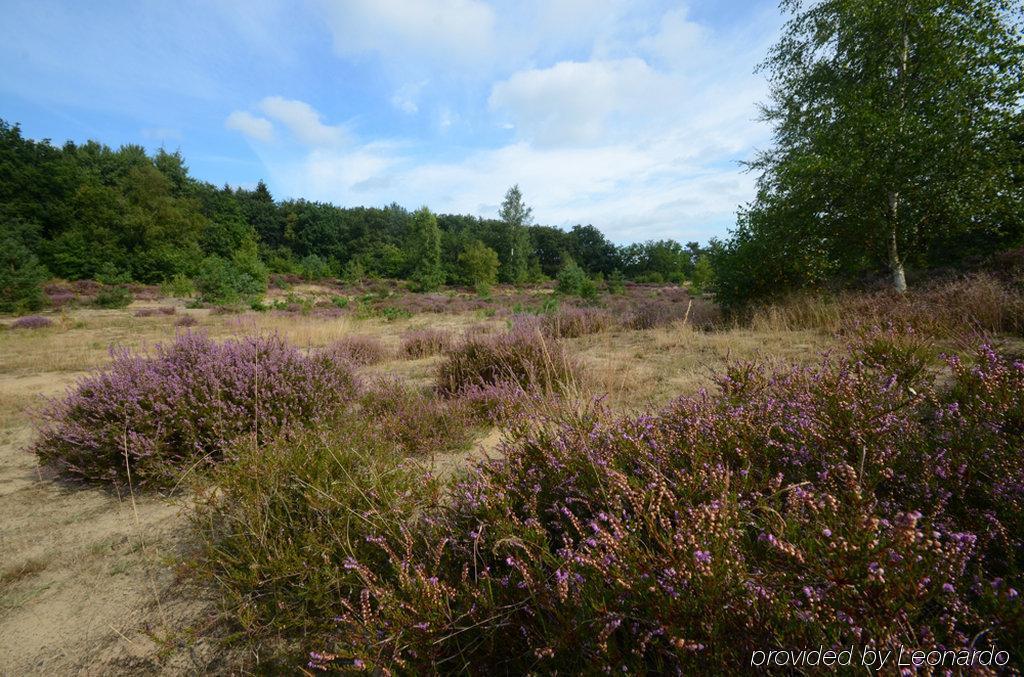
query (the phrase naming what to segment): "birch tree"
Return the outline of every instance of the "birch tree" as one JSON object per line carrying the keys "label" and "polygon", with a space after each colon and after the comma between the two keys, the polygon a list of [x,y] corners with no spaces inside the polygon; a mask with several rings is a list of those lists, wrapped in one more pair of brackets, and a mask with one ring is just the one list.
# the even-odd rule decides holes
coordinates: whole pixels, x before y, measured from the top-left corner
{"label": "birch tree", "polygon": [[1013,180],[1013,166],[1020,166],[1021,144],[1013,138],[1019,123],[1024,81],[1021,23],[1024,12],[1021,0],[826,0],[810,4],[802,0],[783,0],[780,7],[792,15],[761,68],[769,75],[772,95],[763,109],[764,119],[773,124],[775,147],[759,155],[750,165],[761,172],[758,198],[750,210],[799,216],[805,222],[791,226],[816,247],[822,248],[836,269],[853,274],[876,267],[887,267],[894,290],[906,290],[906,262],[929,260],[938,248],[976,236],[998,241],[1010,204],[1020,205],[1020,188]]}

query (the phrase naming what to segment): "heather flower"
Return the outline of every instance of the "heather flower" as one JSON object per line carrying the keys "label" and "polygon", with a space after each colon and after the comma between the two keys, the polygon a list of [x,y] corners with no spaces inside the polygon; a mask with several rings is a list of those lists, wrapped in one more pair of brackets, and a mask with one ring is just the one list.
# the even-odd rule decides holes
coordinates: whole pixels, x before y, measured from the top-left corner
{"label": "heather flower", "polygon": [[39,440],[31,447],[42,463],[52,465],[72,476],[97,480],[123,480],[129,471],[136,483],[168,481],[193,464],[213,464],[228,455],[233,444],[241,438],[265,439],[292,426],[320,422],[355,394],[352,373],[320,358],[308,358],[276,336],[248,338],[217,343],[200,334],[186,333],[169,345],[158,345],[154,355],[141,355],[114,348],[110,366],[81,380],[64,398],[51,400],[39,419]]}

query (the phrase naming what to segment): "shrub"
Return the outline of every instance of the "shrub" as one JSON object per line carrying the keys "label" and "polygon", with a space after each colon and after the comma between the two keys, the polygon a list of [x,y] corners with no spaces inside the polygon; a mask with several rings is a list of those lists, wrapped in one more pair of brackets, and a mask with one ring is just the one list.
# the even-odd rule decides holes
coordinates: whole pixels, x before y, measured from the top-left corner
{"label": "shrub", "polygon": [[161,291],[167,296],[182,298],[190,298],[195,291],[195,286],[190,278],[181,273],[177,273],[168,281],[161,285]]}
{"label": "shrub", "polygon": [[94,298],[93,304],[99,307],[109,309],[117,309],[126,307],[131,304],[133,297],[129,290],[122,285],[104,287]]}
{"label": "shrub", "polygon": [[201,262],[195,283],[204,303],[231,303],[259,295],[266,291],[268,278],[266,267],[261,263],[254,252],[239,252],[230,260],[214,255],[208,256]]}
{"label": "shrub", "polygon": [[516,426],[498,461],[489,462],[452,490],[449,510],[430,509],[364,538],[379,546],[345,565],[356,576],[339,588],[336,635],[316,648],[311,665],[419,672],[450,664],[481,665],[503,672],[727,673],[748,670],[752,650],[855,645],[894,649],[910,641],[957,650],[995,645],[1014,651],[1024,640],[1021,603],[1024,478],[1024,363],[1004,359],[984,345],[970,365],[952,359],[953,384],[943,389],[923,376],[906,383],[883,364],[827,360],[818,367],[769,372],[757,364],[736,364],[720,382],[718,395],[680,399],[656,416],[615,418],[595,407],[565,417]]}
{"label": "shrub", "polygon": [[568,259],[558,274],[558,280],[557,291],[562,294],[576,296],[589,299],[597,296],[597,286],[572,259]]}
{"label": "shrub", "polygon": [[322,350],[321,354],[335,361],[361,366],[373,364],[383,361],[388,357],[388,350],[380,340],[375,337],[362,335],[350,335],[331,344]]}
{"label": "shrub", "polygon": [[358,589],[362,574],[353,567],[387,563],[378,544],[399,541],[406,524],[417,515],[437,509],[438,484],[416,466],[404,463],[395,449],[369,422],[347,415],[330,424],[264,445],[245,444],[232,462],[215,469],[206,490],[200,493],[192,524],[201,548],[192,561],[192,572],[217,586],[222,595],[222,607],[253,642],[280,647],[281,637],[292,641],[277,672],[293,672],[305,643],[322,647],[338,628],[334,619],[349,592]]}
{"label": "shrub", "polygon": [[330,276],[331,272],[329,264],[325,260],[314,254],[310,254],[303,258],[299,263],[299,270],[302,277],[307,280],[314,281],[321,280]]}
{"label": "shrub", "polygon": [[[42,287],[49,274],[29,248],[25,246],[20,237],[16,237],[10,233],[5,233],[0,239],[0,313],[15,313],[38,310],[43,307],[45,300]],[[14,226],[4,224],[5,230]]]}
{"label": "shrub", "polygon": [[514,328],[507,332],[495,335],[469,336],[460,344],[447,351],[437,371],[437,383],[439,391],[448,395],[455,395],[468,387],[483,387],[505,383],[513,383],[524,389],[538,388],[547,392],[562,391],[577,383],[577,366],[557,340],[544,337],[540,332],[522,328]]}
{"label": "shrub", "polygon": [[492,249],[479,240],[475,240],[467,245],[459,255],[458,260],[464,281],[473,286],[482,297],[481,291],[488,290],[496,283],[498,270],[500,265],[498,254]]}
{"label": "shrub", "polygon": [[230,454],[231,445],[248,436],[263,440],[294,425],[321,421],[354,394],[352,372],[319,357],[306,357],[277,337],[254,337],[217,343],[200,334],[186,333],[169,345],[160,345],[153,356],[136,355],[124,350],[113,350],[110,367],[81,380],[65,398],[52,400],[40,416],[38,440],[32,448],[42,462],[70,475],[93,480],[125,480],[129,471],[136,484],[165,483],[192,466],[214,464]]}
{"label": "shrub", "polygon": [[183,315],[175,321],[175,326],[182,327],[189,327],[194,326],[198,324],[198,320],[194,316],[190,315]]}
{"label": "shrub", "polygon": [[402,338],[401,351],[404,355],[413,358],[423,358],[443,352],[452,345],[452,336],[448,332],[427,328],[406,333]]}
{"label": "shrub", "polygon": [[52,319],[46,317],[34,315],[32,316],[25,316],[17,319],[10,325],[12,329],[35,329],[49,327],[53,325]]}
{"label": "shrub", "polygon": [[694,265],[694,269],[691,275],[691,285],[693,290],[698,293],[702,292],[710,288],[713,281],[713,277],[714,273],[710,257],[706,254],[701,254]]}
{"label": "shrub", "polygon": [[372,424],[378,436],[388,442],[404,456],[423,456],[455,451],[467,448],[471,440],[472,427],[469,409],[460,400],[439,398],[431,393],[423,393],[409,388],[396,379],[382,379],[370,384],[360,399],[362,407],[361,415],[365,415]]}
{"label": "shrub", "polygon": [[608,293],[615,295],[620,295],[625,293],[625,278],[622,272],[616,267],[609,276],[606,283]]}
{"label": "shrub", "polygon": [[558,338],[575,338],[608,330],[615,324],[614,319],[607,311],[591,308],[580,308],[568,306],[552,313],[543,316],[541,323],[542,329],[546,335]]}
{"label": "shrub", "polygon": [[170,306],[161,306],[163,307],[145,308],[141,308],[134,313],[134,317],[143,317],[166,316],[175,315],[177,311],[176,307]]}

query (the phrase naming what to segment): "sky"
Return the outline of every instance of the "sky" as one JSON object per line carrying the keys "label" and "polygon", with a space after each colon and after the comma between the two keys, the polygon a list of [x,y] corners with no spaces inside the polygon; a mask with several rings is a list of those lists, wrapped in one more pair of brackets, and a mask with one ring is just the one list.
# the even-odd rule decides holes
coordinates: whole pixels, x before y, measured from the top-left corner
{"label": "sky", "polygon": [[769,128],[756,118],[768,86],[756,69],[783,25],[775,0],[693,0],[687,3],[646,0],[174,0],[64,2],[6,0],[0,29],[0,118],[20,124],[26,137],[55,141],[94,139],[115,147],[130,142],[182,152],[193,176],[217,184],[251,187],[263,178],[276,198],[307,198],[345,206],[426,205],[437,212],[495,216],[506,188],[518,183],[538,223],[564,227],[592,223],[618,244],[661,238],[705,241],[732,228],[737,207],[753,198],[755,177],[739,164],[770,143]]}

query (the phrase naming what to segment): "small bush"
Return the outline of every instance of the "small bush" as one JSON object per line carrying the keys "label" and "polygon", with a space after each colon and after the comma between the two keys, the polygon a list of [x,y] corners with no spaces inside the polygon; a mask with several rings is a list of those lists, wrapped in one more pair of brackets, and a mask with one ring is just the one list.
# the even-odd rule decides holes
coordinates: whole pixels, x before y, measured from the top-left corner
{"label": "small bush", "polygon": [[563,308],[556,312],[544,315],[541,321],[542,329],[546,335],[558,338],[575,338],[608,330],[615,325],[614,319],[607,311],[591,308],[570,307]]}
{"label": "small bush", "polygon": [[512,382],[525,389],[539,388],[546,392],[563,391],[577,382],[577,366],[557,340],[545,337],[539,332],[521,328],[515,328],[502,334],[467,337],[463,342],[447,351],[437,373],[437,384],[441,393],[454,396],[468,387],[483,387]]}
{"label": "small bush", "polygon": [[623,274],[619,269],[615,269],[609,276],[606,283],[608,294],[620,295],[625,293],[625,278]]}
{"label": "small bush", "polygon": [[36,329],[49,327],[53,325],[52,319],[41,316],[26,316],[17,319],[10,325],[12,329]]}
{"label": "small bush", "polygon": [[667,301],[649,301],[639,305],[625,321],[626,326],[635,330],[645,330],[667,325],[682,319],[686,316],[687,304],[674,303]]}
{"label": "small bush", "polygon": [[363,573],[355,568],[387,563],[379,544],[400,541],[407,526],[420,515],[437,512],[439,485],[415,465],[405,463],[393,445],[368,422],[348,415],[331,424],[262,446],[246,444],[232,462],[214,470],[207,489],[200,493],[191,523],[201,545],[192,562],[192,573],[216,586],[222,595],[222,607],[254,644],[264,643],[261,653],[287,639],[278,673],[294,672],[297,663],[305,663],[303,647],[327,645],[337,628],[334,619],[360,585]]}
{"label": "small bush", "polygon": [[339,340],[322,349],[321,354],[332,360],[359,366],[364,366],[381,362],[388,358],[389,352],[383,343],[377,337],[362,335],[351,335]]}
{"label": "small bush", "polygon": [[562,294],[576,296],[587,299],[595,298],[597,294],[597,286],[573,260],[569,259],[563,266],[558,275],[557,291]]}
{"label": "small bush", "polygon": [[195,291],[195,286],[191,279],[181,273],[177,273],[168,281],[161,285],[161,291],[164,295],[179,298],[190,298]]}
{"label": "small bush", "polygon": [[137,310],[134,314],[135,317],[143,317],[168,316],[175,315],[177,311],[176,307],[170,306],[162,306],[164,307],[144,308]]}
{"label": "small bush", "polygon": [[194,316],[190,315],[183,315],[175,321],[175,326],[180,327],[190,327],[194,326],[198,324],[198,320]]}
{"label": "small bush", "polygon": [[133,297],[129,290],[124,286],[108,286],[102,289],[94,298],[93,304],[100,308],[111,309],[118,309],[126,307],[131,304]]}
{"label": "small bush", "polygon": [[466,449],[471,441],[472,423],[469,410],[461,400],[438,398],[435,394],[415,391],[395,379],[383,379],[370,384],[360,399],[362,412],[374,426],[377,435],[390,443],[405,456],[424,456]]}
{"label": "small bush", "polygon": [[434,329],[427,328],[406,333],[402,338],[401,351],[404,355],[416,359],[431,356],[443,352],[453,344],[451,333]]}
{"label": "small bush", "polygon": [[35,255],[15,234],[13,224],[4,223],[4,234],[0,236],[0,312],[13,313],[38,310],[44,306],[46,299],[43,293],[43,284],[50,275]]}
{"label": "small bush", "polygon": [[353,375],[348,370],[319,357],[306,357],[277,337],[248,338],[217,343],[200,334],[186,333],[169,345],[160,345],[153,356],[134,355],[126,350],[113,350],[111,364],[104,370],[81,380],[65,398],[51,401],[40,417],[38,442],[32,448],[43,464],[53,466],[66,474],[92,480],[126,480],[128,471],[136,484],[167,483],[192,465],[208,465],[224,459],[237,441],[250,436],[262,441],[292,426],[321,421],[354,395]]}

